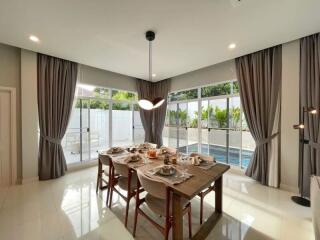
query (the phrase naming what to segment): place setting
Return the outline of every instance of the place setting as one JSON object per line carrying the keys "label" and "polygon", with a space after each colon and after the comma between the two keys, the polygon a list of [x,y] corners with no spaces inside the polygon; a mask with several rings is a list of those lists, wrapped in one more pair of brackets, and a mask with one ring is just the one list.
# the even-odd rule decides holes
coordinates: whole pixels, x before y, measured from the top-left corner
{"label": "place setting", "polygon": [[179,158],[173,156],[169,157],[168,155],[164,157],[163,161],[163,165],[158,166],[152,169],[147,170],[145,173],[151,177],[158,178],[158,179],[168,183],[174,185],[181,183],[187,180],[193,176],[192,174],[188,173],[188,168],[191,164],[191,162],[188,158],[184,158],[178,154]]}
{"label": "place setting", "polygon": [[193,165],[204,170],[208,170],[215,166],[217,164],[213,157],[207,156],[202,155],[197,153],[192,153],[191,155],[190,153],[190,158]]}

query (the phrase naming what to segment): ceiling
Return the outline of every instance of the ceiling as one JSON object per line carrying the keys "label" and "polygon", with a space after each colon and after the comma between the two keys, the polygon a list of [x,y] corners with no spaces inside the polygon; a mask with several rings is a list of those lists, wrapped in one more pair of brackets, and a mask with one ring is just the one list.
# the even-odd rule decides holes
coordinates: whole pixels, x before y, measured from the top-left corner
{"label": "ceiling", "polygon": [[[151,29],[156,31],[156,37],[153,47],[153,72],[157,75],[154,80],[160,80],[178,75],[211,65],[262,49],[299,38],[320,31],[320,0],[162,0],[34,0],[0,0],[0,42],[78,62],[84,64],[135,77],[148,79],[148,44],[144,36],[145,31]],[[36,35],[40,40],[39,44],[32,42],[28,39],[30,35]],[[236,43],[237,47],[232,50],[227,49],[230,43]]]}

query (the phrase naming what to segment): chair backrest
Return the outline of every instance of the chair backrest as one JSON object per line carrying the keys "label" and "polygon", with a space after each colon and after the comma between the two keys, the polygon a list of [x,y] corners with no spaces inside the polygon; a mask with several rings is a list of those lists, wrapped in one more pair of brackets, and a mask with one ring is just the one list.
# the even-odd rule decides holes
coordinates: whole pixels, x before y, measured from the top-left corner
{"label": "chair backrest", "polygon": [[147,144],[152,148],[156,148],[157,146],[157,144],[148,142],[145,142],[145,144]]}
{"label": "chair backrest", "polygon": [[99,153],[99,158],[100,162],[104,165],[108,165],[109,167],[110,163],[110,157],[108,155],[100,154]]}
{"label": "chair backrest", "polygon": [[137,172],[139,180],[141,184],[141,185],[144,189],[147,192],[153,196],[157,198],[164,199],[166,199],[166,190],[167,192],[166,186],[164,183],[153,179],[147,176],[140,170],[137,171]]}
{"label": "chair backrest", "polygon": [[121,163],[113,161],[113,165],[115,169],[116,173],[124,177],[128,177],[128,167],[125,163]]}
{"label": "chair backrest", "polygon": [[167,152],[169,152],[171,154],[176,154],[177,153],[177,149],[175,148],[170,147],[166,147]]}
{"label": "chair backrest", "polygon": [[198,153],[191,153],[190,155],[191,157],[198,156],[202,159],[204,160],[211,161],[215,161],[213,157],[211,156],[205,155]]}

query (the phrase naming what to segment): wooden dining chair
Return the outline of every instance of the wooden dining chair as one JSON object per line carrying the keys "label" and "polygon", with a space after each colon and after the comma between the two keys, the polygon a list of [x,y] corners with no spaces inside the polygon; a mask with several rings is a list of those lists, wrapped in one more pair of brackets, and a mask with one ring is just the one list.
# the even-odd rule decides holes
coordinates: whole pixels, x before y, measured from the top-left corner
{"label": "wooden dining chair", "polygon": [[[135,238],[137,225],[138,216],[139,214],[143,216],[148,220],[164,235],[166,240],[168,239],[169,235],[169,231],[173,224],[172,207],[172,193],[171,188],[167,186],[162,182],[153,179],[147,176],[138,170],[138,188],[142,187],[148,193],[144,198],[140,199],[139,192],[137,190],[136,197],[136,204],[134,224],[133,235]],[[144,203],[146,203],[150,210],[160,216],[165,216],[165,226],[162,226],[146,214],[140,207]],[[191,203],[186,199],[181,199],[184,207],[183,214],[188,214],[189,234],[189,238],[193,237],[192,236],[191,209]]]}
{"label": "wooden dining chair", "polygon": [[[130,199],[136,195],[137,183],[137,177],[136,172],[131,169],[126,165],[128,164],[117,163],[119,162],[112,161],[110,184],[110,191],[109,208],[111,208],[112,204],[113,192],[115,192],[122,198],[126,201],[125,223],[125,227],[127,227],[128,217]],[[123,195],[117,187],[118,187],[123,190],[126,191],[126,195]]]}
{"label": "wooden dining chair", "polygon": [[[200,224],[204,223],[203,222],[203,205],[204,199],[210,192],[215,191],[215,187],[214,184],[209,186],[205,190],[199,193],[198,195],[200,198]],[[193,157],[198,156],[202,159],[209,161],[214,161],[213,157],[197,153],[191,153],[190,156]]]}
{"label": "wooden dining chair", "polygon": [[98,159],[98,170],[97,177],[96,192],[97,194],[100,189],[102,191],[107,189],[107,198],[106,203],[108,206],[108,202],[110,190],[110,183],[109,185],[111,174],[111,168],[110,163],[111,161],[109,156],[101,154],[99,154]]}

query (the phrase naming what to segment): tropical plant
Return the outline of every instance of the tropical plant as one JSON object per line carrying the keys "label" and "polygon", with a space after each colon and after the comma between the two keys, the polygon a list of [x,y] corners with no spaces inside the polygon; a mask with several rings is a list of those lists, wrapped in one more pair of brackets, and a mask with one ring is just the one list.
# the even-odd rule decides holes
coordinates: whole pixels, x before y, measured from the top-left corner
{"label": "tropical plant", "polygon": [[188,113],[187,115],[187,110],[179,110],[178,114],[179,120],[179,125],[182,126],[187,126],[187,117]]}
{"label": "tropical plant", "polygon": [[216,106],[214,114],[214,117],[218,124],[218,128],[226,128],[227,126],[227,121],[228,117],[227,113],[227,109],[221,109],[217,106]]}
{"label": "tropical plant", "polygon": [[238,124],[240,121],[240,116],[241,112],[240,111],[240,107],[235,107],[230,109],[231,115],[231,127],[234,128],[238,128]]}

